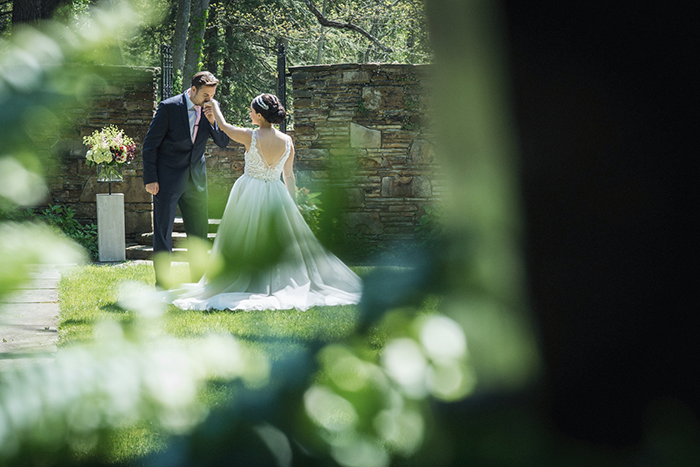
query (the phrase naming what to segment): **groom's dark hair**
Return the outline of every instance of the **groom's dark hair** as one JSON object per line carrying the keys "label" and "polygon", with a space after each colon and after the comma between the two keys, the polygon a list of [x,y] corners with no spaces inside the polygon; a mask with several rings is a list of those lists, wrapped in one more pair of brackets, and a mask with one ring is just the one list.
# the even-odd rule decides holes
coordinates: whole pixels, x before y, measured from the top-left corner
{"label": "groom's dark hair", "polygon": [[207,71],[200,71],[193,76],[192,81],[192,86],[199,90],[203,86],[216,86],[219,84],[219,80],[211,73]]}

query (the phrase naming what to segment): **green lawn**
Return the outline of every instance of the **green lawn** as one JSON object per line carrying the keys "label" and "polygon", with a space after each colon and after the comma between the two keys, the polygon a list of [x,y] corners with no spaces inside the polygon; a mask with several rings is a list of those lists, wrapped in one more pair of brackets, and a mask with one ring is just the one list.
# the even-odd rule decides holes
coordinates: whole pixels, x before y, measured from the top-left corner
{"label": "green lawn", "polygon": [[[241,312],[222,311],[206,312],[181,310],[170,305],[165,317],[165,330],[176,337],[192,337],[213,332],[230,332],[243,341],[253,342],[281,339],[301,342],[315,340],[330,342],[346,338],[355,331],[357,312],[356,306],[315,307],[303,312],[295,310]],[[134,319],[133,312],[116,307],[119,284],[125,281],[142,282],[149,285],[154,283],[153,266],[143,263],[125,263],[114,266],[86,266],[64,276],[59,284],[61,311],[59,326],[59,346],[92,340],[94,323],[107,319],[129,322]],[[172,270],[173,276],[183,282],[190,275],[187,264],[175,263]],[[359,267],[354,271],[362,276],[373,268]],[[274,351],[267,356],[274,358]]]}
{"label": "green lawn", "polygon": [[[164,317],[162,332],[179,337],[194,337],[212,332],[232,333],[246,348],[263,354],[273,361],[311,341],[331,342],[343,340],[353,335],[357,326],[358,310],[356,306],[316,307],[303,312],[295,310],[242,312],[220,311],[212,312],[184,311],[170,305]],[[154,279],[153,266],[143,263],[125,263],[117,265],[92,265],[79,268],[63,276],[59,284],[59,296],[61,311],[59,322],[59,347],[93,341],[95,324],[102,320],[115,320],[127,324],[135,320],[134,313],[116,306],[119,285],[125,281],[137,281],[152,286]],[[124,461],[165,447],[166,437],[148,425],[142,423],[134,427],[121,430],[111,438],[106,449],[108,458],[113,461]],[[216,384],[212,384],[199,396],[207,406],[212,407],[230,396]],[[382,347],[387,334],[378,327],[370,333],[368,345],[376,351]],[[172,272],[174,277],[184,282],[189,275],[187,264],[175,263]],[[372,268],[353,268],[361,276],[370,272]]]}

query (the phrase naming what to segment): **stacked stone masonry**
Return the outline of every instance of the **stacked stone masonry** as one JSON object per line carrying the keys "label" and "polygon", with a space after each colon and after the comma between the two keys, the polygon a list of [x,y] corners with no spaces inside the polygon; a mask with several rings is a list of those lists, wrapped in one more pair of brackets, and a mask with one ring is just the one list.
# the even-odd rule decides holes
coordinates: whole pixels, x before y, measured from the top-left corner
{"label": "stacked stone masonry", "polygon": [[70,206],[76,210],[76,218],[87,223],[96,223],[96,193],[124,193],[125,207],[125,228],[127,237],[152,230],[152,197],[144,191],[142,179],[142,163],[139,150],[136,160],[122,168],[124,183],[97,183],[96,168],[87,165],[85,156],[88,148],[83,145],[82,138],[108,125],[115,125],[138,143],[142,142],[153,116],[157,98],[157,81],[159,68],[113,66],[83,71],[90,74],[90,84],[84,95],[88,96],[81,106],[69,109],[70,121],[60,138],[51,149],[54,165],[49,169],[47,178],[51,198],[47,203]]}
{"label": "stacked stone masonry", "polygon": [[348,206],[343,218],[347,231],[360,233],[379,243],[411,241],[415,239],[415,228],[427,205],[434,205],[441,192],[431,136],[428,131],[428,92],[431,87],[426,65],[345,64],[341,65],[292,67],[294,128],[298,185],[321,191],[330,185],[344,190]]}

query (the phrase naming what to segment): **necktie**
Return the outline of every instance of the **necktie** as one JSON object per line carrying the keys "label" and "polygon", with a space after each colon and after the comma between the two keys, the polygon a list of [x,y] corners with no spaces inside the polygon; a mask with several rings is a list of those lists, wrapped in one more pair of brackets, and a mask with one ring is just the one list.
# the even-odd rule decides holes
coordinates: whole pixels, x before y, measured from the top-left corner
{"label": "necktie", "polygon": [[197,135],[199,124],[201,117],[201,107],[194,104],[193,108],[196,112],[190,112],[189,118],[190,120],[190,125],[192,141],[194,143]]}

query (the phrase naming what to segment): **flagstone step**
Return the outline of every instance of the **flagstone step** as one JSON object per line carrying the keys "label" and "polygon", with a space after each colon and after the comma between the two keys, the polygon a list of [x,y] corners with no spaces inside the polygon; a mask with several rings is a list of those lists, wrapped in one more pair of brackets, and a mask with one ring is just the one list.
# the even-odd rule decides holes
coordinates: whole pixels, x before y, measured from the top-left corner
{"label": "flagstone step", "polygon": [[[173,229],[174,232],[184,232],[184,224],[182,219],[183,218],[179,216],[175,218]],[[208,221],[209,227],[208,232],[213,233],[217,231],[221,221],[221,219],[214,219],[210,218]]]}
{"label": "flagstone step", "polygon": [[[126,258],[130,260],[148,259],[152,259],[153,253],[153,232],[148,232],[130,237],[131,241],[126,247]],[[173,261],[186,261],[186,250],[185,246],[187,237],[184,231],[184,225],[181,216],[175,218],[172,237],[173,239]],[[212,244],[221,221],[222,220],[210,218],[208,223],[209,225],[209,232],[207,237]]]}
{"label": "flagstone step", "polygon": [[[130,260],[147,259],[152,259],[153,253],[153,232],[148,232],[131,237],[131,243],[127,244],[126,249],[126,258]],[[179,216],[175,218],[173,230],[173,257],[175,261],[185,261],[186,250],[185,246],[187,237],[184,231],[183,218]],[[207,238],[211,243],[215,239],[217,231],[221,221],[220,219],[209,219],[209,231]],[[178,254],[182,258],[177,258]]]}
{"label": "flagstone step", "polygon": [[[153,247],[151,246],[136,244],[130,244],[126,246],[126,260],[149,260],[153,259]],[[187,250],[184,248],[173,248],[172,257],[172,261],[179,261],[186,262],[188,261],[187,254]]]}
{"label": "flagstone step", "polygon": [[[186,243],[187,239],[187,235],[183,232],[175,232],[175,230],[172,234],[172,238],[173,248],[180,247],[184,247]],[[139,235],[136,239],[136,243],[148,246],[153,246],[153,232],[149,232]],[[216,237],[216,233],[207,233],[207,239],[212,243]]]}

